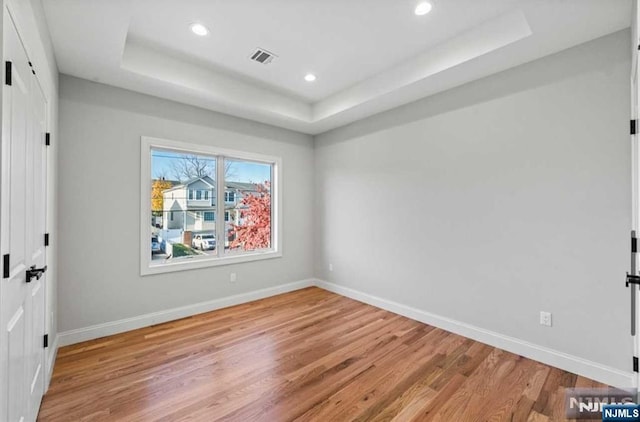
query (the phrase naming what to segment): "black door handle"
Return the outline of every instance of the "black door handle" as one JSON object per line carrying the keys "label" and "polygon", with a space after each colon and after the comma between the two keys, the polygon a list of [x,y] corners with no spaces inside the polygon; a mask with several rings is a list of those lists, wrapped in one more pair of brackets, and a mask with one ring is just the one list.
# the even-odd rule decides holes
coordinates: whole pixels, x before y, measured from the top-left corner
{"label": "black door handle", "polygon": [[30,283],[34,277],[38,281],[47,270],[47,266],[46,265],[42,268],[38,268],[37,269],[35,265],[32,265],[26,272],[26,283]]}

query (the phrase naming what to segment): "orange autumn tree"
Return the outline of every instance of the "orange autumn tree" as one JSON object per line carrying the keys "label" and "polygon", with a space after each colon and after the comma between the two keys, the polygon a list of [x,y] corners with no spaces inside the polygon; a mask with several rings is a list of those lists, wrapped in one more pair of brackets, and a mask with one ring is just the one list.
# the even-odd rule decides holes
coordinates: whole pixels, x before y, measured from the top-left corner
{"label": "orange autumn tree", "polygon": [[256,184],[256,193],[247,195],[241,200],[241,204],[247,208],[242,210],[240,216],[243,220],[242,225],[236,225],[234,224],[230,234],[233,239],[230,246],[232,248],[241,248],[244,250],[250,250],[261,249],[270,247],[271,233],[271,199],[270,182],[267,181],[263,184]]}
{"label": "orange autumn tree", "polygon": [[161,215],[163,211],[163,192],[173,186],[172,182],[161,179],[157,179],[152,182],[151,201],[151,210],[154,215]]}

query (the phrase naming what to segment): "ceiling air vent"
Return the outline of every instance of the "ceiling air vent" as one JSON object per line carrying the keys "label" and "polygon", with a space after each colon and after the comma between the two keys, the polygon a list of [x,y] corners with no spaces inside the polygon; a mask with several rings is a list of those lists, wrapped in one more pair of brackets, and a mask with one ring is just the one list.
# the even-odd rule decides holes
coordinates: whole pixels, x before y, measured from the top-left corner
{"label": "ceiling air vent", "polygon": [[264,64],[269,64],[277,56],[270,52],[261,48],[257,48],[254,53],[250,56],[250,59],[259,63]]}

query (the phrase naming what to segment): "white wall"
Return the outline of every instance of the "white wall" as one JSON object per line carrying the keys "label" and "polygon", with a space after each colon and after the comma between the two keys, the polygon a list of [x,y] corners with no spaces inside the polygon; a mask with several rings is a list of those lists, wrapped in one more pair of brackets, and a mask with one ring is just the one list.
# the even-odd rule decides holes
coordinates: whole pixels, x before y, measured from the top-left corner
{"label": "white wall", "polygon": [[[629,31],[622,31],[319,136],[315,139],[316,216],[317,220],[316,275],[335,284],[576,357],[625,373],[631,370],[632,343],[629,334],[629,293],[622,282],[629,265],[629,232],[631,223],[629,115]],[[540,310],[553,312],[553,328],[538,325]]]}
{"label": "white wall", "polygon": [[[59,304],[59,331],[65,332],[261,289],[310,278],[313,274],[313,140],[309,136],[75,78],[60,75],[60,127],[59,186],[60,243],[58,296]],[[283,257],[257,262],[141,277],[139,260],[140,188],[140,138],[144,135],[279,156],[283,159]],[[237,272],[237,283],[229,284],[230,272]]]}

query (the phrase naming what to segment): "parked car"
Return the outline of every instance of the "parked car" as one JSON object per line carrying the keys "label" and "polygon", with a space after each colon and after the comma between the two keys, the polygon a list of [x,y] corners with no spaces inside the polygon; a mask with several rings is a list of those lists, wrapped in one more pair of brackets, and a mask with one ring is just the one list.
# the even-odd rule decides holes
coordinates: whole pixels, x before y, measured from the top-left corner
{"label": "parked car", "polygon": [[151,241],[151,248],[152,254],[161,252],[161,246],[159,240],[158,242],[158,237],[154,236],[152,236]]}
{"label": "parked car", "polygon": [[216,242],[214,234],[202,234],[200,235],[196,235],[193,239],[192,243],[192,247],[196,249],[207,250],[211,250],[216,248]]}

